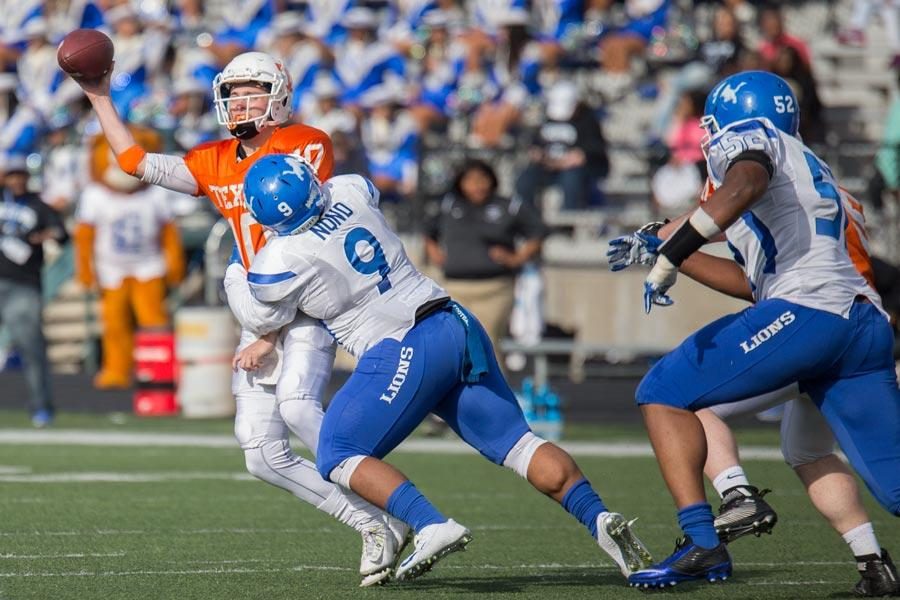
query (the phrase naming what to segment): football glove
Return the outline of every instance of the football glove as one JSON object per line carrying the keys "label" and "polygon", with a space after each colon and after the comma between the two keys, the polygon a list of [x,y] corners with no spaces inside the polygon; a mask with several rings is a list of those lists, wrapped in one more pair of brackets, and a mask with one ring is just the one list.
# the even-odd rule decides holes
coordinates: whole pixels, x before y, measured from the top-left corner
{"label": "football glove", "polygon": [[675,303],[667,294],[668,290],[675,284],[678,272],[678,269],[663,255],[659,255],[653,267],[644,282],[644,307],[645,313],[649,314],[653,305],[666,306],[670,306]]}
{"label": "football glove", "polygon": [[[659,247],[663,241],[655,235],[664,223],[650,223],[630,235],[618,237],[610,240],[607,254],[607,258],[610,270],[614,272],[622,270],[634,264],[639,264],[651,266],[655,263]],[[656,226],[654,230],[651,226]]]}

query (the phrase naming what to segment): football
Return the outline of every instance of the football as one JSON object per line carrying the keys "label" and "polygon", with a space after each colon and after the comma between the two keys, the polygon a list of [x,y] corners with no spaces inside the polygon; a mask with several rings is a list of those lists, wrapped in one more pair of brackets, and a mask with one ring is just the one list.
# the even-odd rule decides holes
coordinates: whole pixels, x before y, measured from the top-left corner
{"label": "football", "polygon": [[111,69],[114,55],[114,47],[110,38],[102,32],[92,29],[78,29],[67,34],[58,47],[57,60],[61,69],[74,78],[88,80],[99,79]]}

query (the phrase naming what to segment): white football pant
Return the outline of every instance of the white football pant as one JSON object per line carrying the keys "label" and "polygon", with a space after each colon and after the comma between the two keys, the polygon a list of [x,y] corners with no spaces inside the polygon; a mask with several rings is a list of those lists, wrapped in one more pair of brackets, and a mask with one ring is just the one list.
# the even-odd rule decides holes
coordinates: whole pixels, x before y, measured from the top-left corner
{"label": "white football pant", "polygon": [[[283,329],[279,337],[279,361],[266,364],[260,376],[239,369],[233,376],[232,390],[236,400],[235,435],[244,453],[247,470],[259,479],[285,490],[361,532],[375,520],[380,521],[385,513],[352,493],[324,480],[318,472],[314,463],[294,454],[289,443],[289,431],[293,432],[315,456],[323,414],[321,399],[331,373],[335,350],[331,336],[319,323],[305,316],[299,317]],[[242,330],[239,350],[255,340],[257,336]]]}

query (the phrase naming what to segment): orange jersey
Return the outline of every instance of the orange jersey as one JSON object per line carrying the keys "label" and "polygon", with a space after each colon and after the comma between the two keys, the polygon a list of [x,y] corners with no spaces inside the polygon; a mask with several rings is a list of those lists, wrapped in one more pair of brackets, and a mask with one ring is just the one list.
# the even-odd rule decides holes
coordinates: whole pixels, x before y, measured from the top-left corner
{"label": "orange jersey", "polygon": [[223,140],[202,144],[189,151],[184,158],[186,165],[198,183],[199,194],[205,194],[229,222],[244,265],[248,269],[253,257],[265,243],[264,229],[252,217],[246,209],[243,192],[243,183],[246,173],[258,157],[271,154],[295,154],[307,160],[314,168],[321,182],[327,179],[332,175],[334,159],[331,140],[325,132],[303,124],[294,124],[276,130],[267,143],[250,156],[239,161],[237,155],[239,140],[235,139]]}
{"label": "orange jersey", "polygon": [[[856,269],[866,280],[870,287],[874,290],[874,273],[868,249],[868,238],[865,226],[865,219],[863,207],[847,190],[839,187],[843,207],[847,215],[845,230],[845,238],[849,255]],[[700,203],[705,203],[716,189],[708,178],[701,192]]]}
{"label": "orange jersey", "polygon": [[851,194],[841,187],[840,192],[843,206],[847,214],[847,222],[845,230],[845,236],[848,252],[857,271],[864,277],[871,288],[875,290],[874,273],[868,249],[868,239],[865,224],[865,219],[863,207]]}

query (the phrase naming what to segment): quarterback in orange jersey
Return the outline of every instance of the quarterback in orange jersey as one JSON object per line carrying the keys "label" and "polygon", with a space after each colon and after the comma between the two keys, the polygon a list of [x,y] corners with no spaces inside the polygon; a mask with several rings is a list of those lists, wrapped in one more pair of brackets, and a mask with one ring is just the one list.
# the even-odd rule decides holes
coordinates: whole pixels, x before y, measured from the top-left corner
{"label": "quarterback in orange jersey", "polygon": [[[206,194],[232,226],[236,247],[224,279],[229,306],[239,322],[245,323],[251,301],[244,278],[252,258],[265,242],[263,231],[244,208],[243,181],[246,172],[258,157],[272,153],[296,154],[312,165],[321,180],[330,177],[334,165],[330,138],[318,129],[300,124],[290,124],[292,89],[290,78],[281,62],[264,53],[248,52],[235,57],[213,80],[213,95],[218,120],[233,138],[204,144],[189,151],[185,157],[146,152],[136,141],[110,101],[110,74],[97,81],[79,81],[123,170],[145,182],[194,195]],[[276,345],[275,360],[244,359],[233,375],[232,388],[236,401],[235,435],[244,453],[248,471],[264,481],[284,489],[360,532],[364,541],[360,569],[363,586],[384,582],[390,577],[408,537],[409,527],[351,493],[321,478],[315,465],[293,453],[289,444],[289,429],[314,453],[323,416],[321,398],[330,375],[334,357],[334,341],[321,324],[299,313],[294,322],[265,340],[269,347]],[[258,341],[243,327],[239,349]]]}
{"label": "quarterback in orange jersey", "polygon": [[[777,515],[757,487],[751,485],[740,463],[736,441],[724,419],[753,414],[784,404],[781,420],[781,444],[784,458],[804,484],[814,506],[847,543],[854,556],[860,576],[853,593],[862,596],[880,596],[900,591],[895,569],[888,554],[880,546],[869,517],[862,503],[856,479],[845,463],[834,453],[835,439],[827,423],[810,399],[794,384],[770,393],[736,402],[703,409],[696,413],[703,426],[707,441],[707,460],[703,471],[723,500],[714,523],[721,541],[731,542],[745,535],[771,531],[777,520]],[[847,190],[840,188],[841,205],[846,215],[845,232],[848,253],[858,271],[875,290],[874,275],[869,252],[863,207]],[[652,262],[653,250],[643,247],[637,235],[632,235],[634,241],[627,258],[622,253],[610,254],[610,266],[615,268],[617,256],[624,258],[621,269],[637,262],[645,264]],[[658,229],[659,237],[666,237],[679,223],[673,222]],[[700,198],[702,203],[714,190],[708,181]],[[652,232],[655,227],[645,226],[644,233]]]}
{"label": "quarterback in orange jersey", "polygon": [[243,183],[245,174],[257,156],[286,153],[299,155],[313,166],[320,180],[329,179],[333,168],[333,156],[330,139],[324,132],[305,125],[296,124],[281,128],[272,128],[273,133],[253,154],[245,159],[240,159],[242,143],[237,139],[219,141],[202,144],[189,151],[183,160],[197,182],[199,192],[206,195],[221,213],[231,224],[243,265],[247,267],[255,254],[265,242],[262,226],[254,222],[244,206]]}

